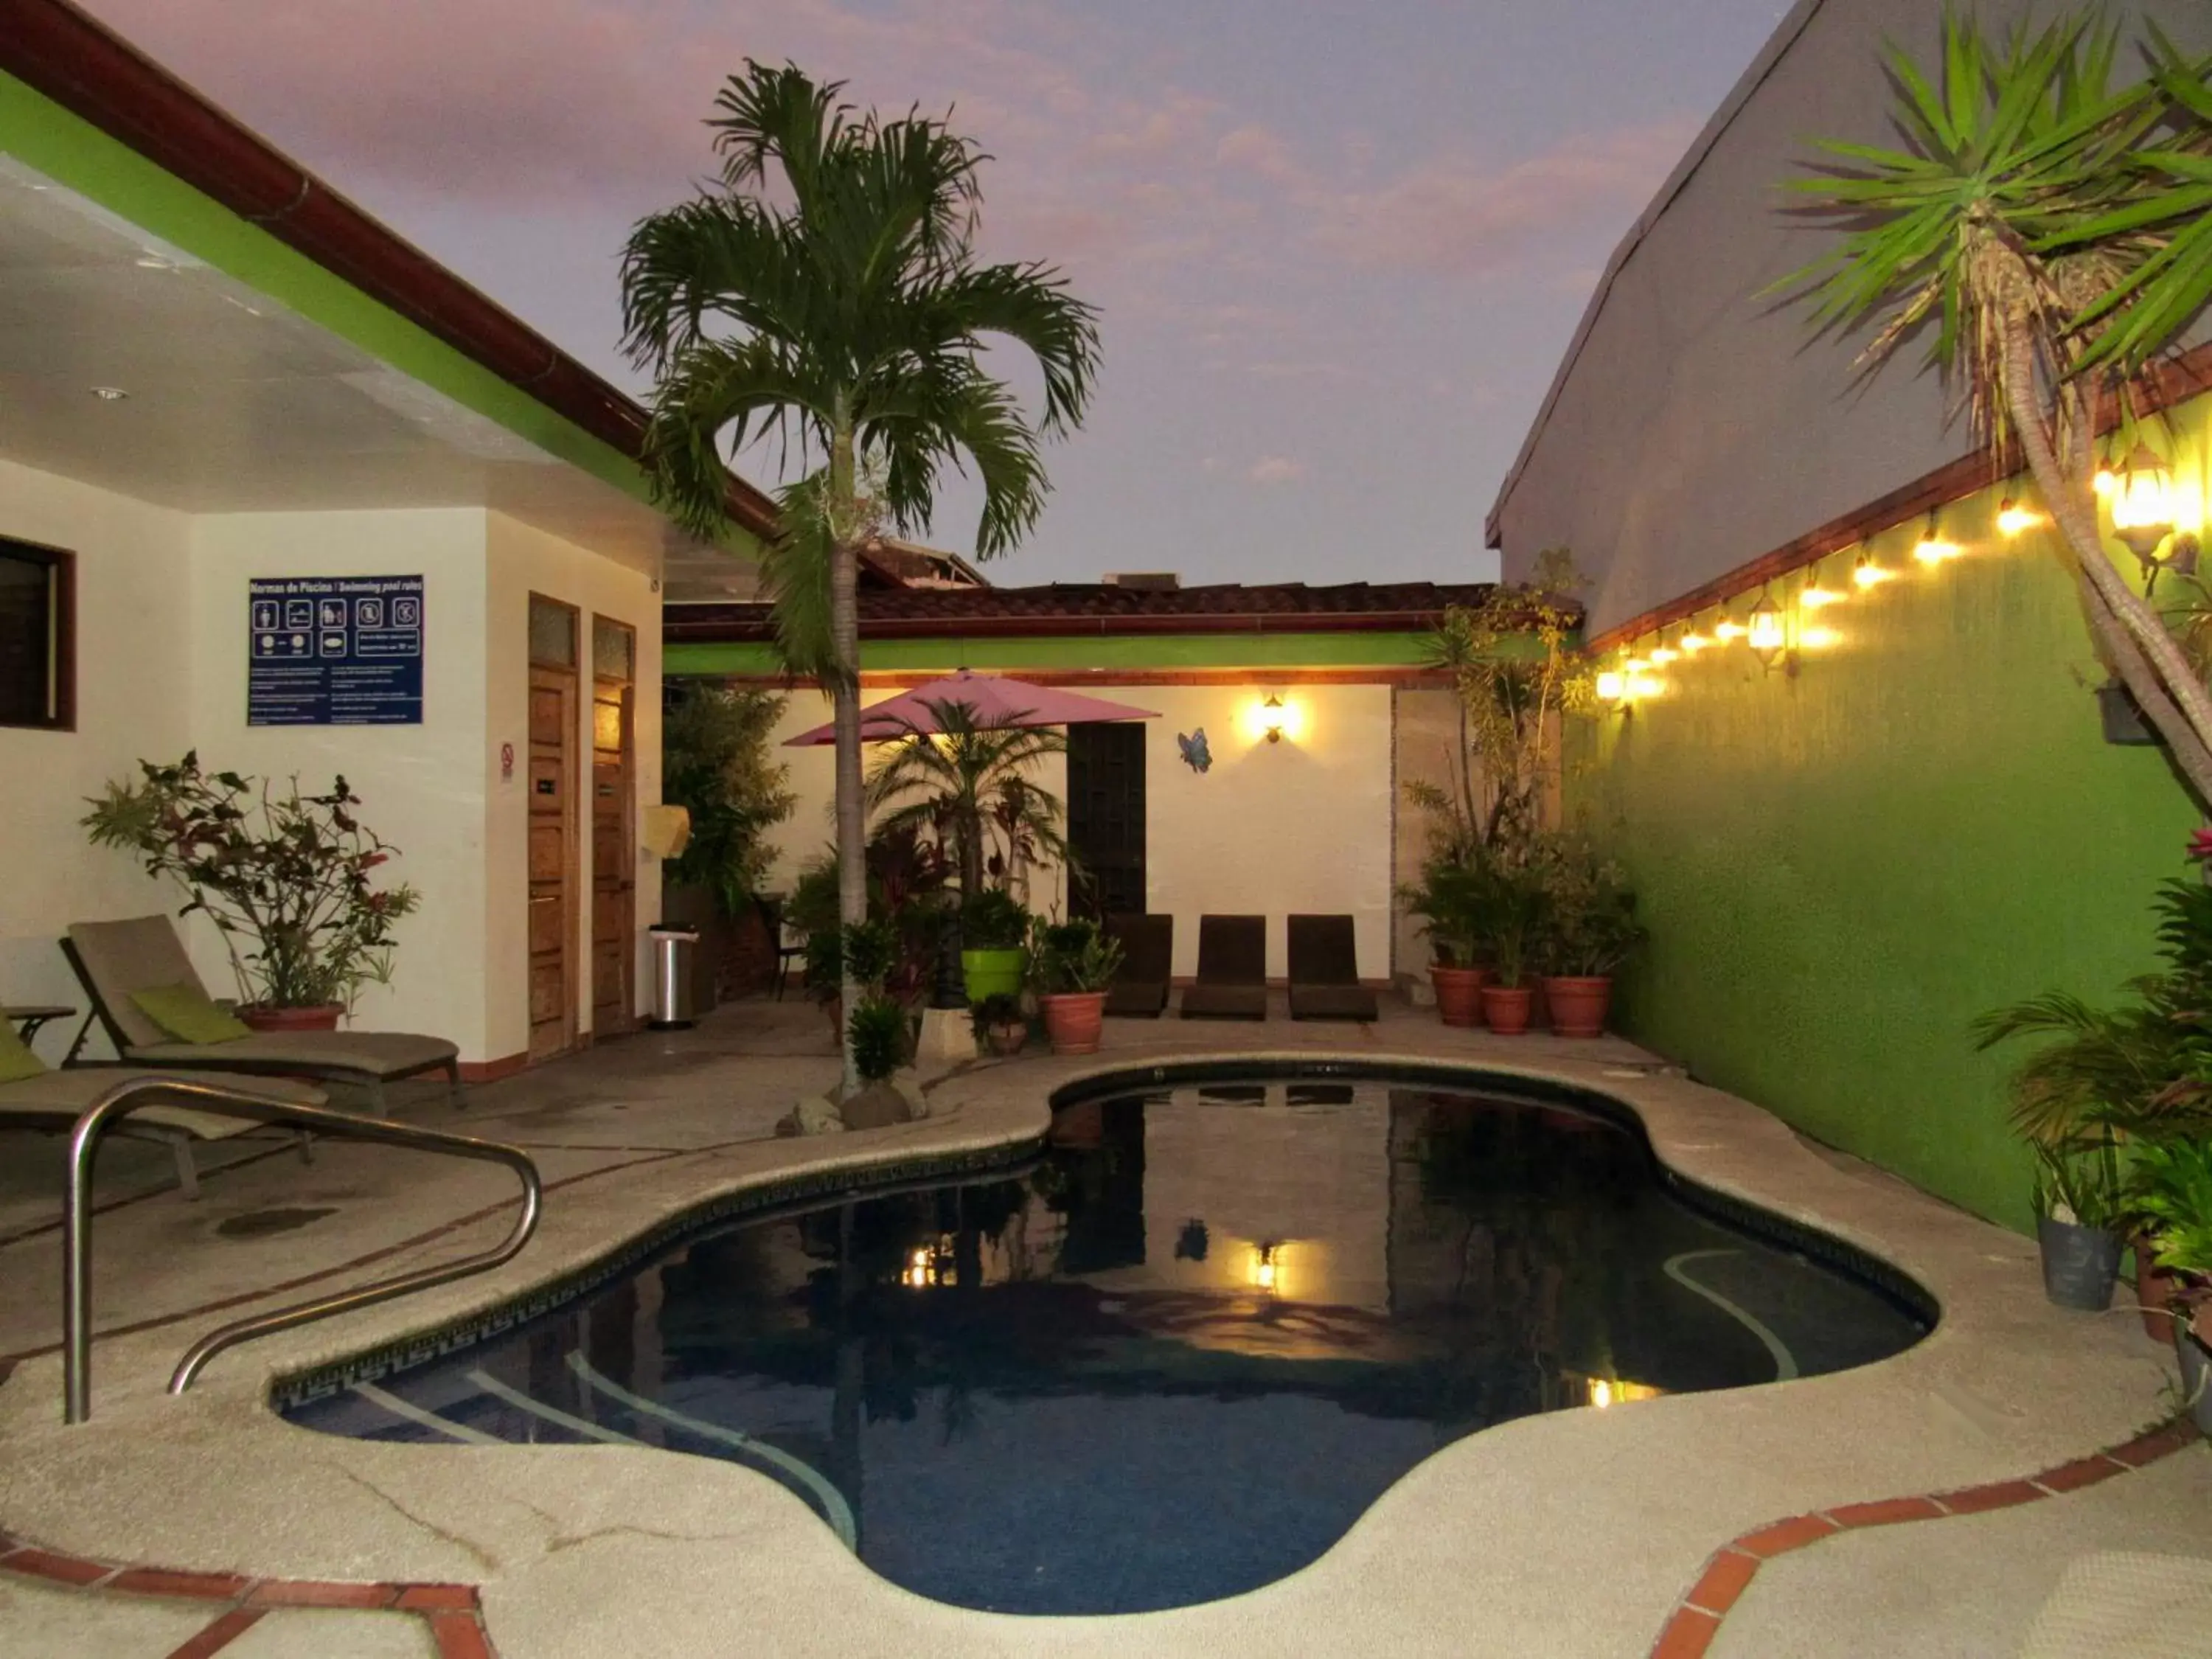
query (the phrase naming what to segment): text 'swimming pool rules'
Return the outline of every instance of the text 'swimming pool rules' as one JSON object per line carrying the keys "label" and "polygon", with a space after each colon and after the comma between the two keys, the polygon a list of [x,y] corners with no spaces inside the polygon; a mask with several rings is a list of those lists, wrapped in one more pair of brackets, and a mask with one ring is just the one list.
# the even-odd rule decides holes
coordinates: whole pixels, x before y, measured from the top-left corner
{"label": "text 'swimming pool rules'", "polygon": [[424,578],[419,575],[252,579],[249,583],[250,632],[247,724],[252,726],[419,724],[423,720]]}

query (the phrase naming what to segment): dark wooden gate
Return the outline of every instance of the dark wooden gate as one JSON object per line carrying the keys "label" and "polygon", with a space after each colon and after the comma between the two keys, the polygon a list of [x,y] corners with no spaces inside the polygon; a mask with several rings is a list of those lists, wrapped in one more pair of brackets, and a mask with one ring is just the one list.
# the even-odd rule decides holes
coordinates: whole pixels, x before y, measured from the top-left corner
{"label": "dark wooden gate", "polygon": [[1068,727],[1068,840],[1085,873],[1073,885],[1071,907],[1076,914],[1097,915],[1143,912],[1146,909],[1145,731],[1138,721],[1073,724]]}

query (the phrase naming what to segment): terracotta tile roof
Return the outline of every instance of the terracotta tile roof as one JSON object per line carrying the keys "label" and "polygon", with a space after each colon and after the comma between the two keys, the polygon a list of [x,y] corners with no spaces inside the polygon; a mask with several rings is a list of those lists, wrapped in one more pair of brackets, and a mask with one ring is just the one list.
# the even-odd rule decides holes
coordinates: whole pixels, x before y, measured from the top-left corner
{"label": "terracotta tile roof", "polygon": [[[863,589],[858,596],[862,635],[870,639],[942,635],[1358,631],[1404,631],[1430,628],[1447,606],[1479,604],[1493,592],[1492,584],[1353,583],[1320,586],[1298,583],[1186,586],[1166,590],[1099,584],[1063,584],[970,589]],[[769,630],[765,604],[672,604],[664,611],[664,636],[671,641],[735,642],[766,639]]]}

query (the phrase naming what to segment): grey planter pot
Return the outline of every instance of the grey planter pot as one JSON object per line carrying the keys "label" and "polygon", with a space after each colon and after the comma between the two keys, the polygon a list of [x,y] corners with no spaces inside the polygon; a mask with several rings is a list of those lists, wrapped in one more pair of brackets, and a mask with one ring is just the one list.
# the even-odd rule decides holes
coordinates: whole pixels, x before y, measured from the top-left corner
{"label": "grey planter pot", "polygon": [[2177,1322],[2176,1345],[2179,1363],[2183,1400],[2187,1402],[2198,1429],[2212,1437],[2212,1355],[2191,1329]]}
{"label": "grey planter pot", "polygon": [[2103,1311],[2111,1305],[2124,1247],[2117,1234],[2041,1217],[2037,1225],[2046,1297],[2057,1306],[2087,1311]]}

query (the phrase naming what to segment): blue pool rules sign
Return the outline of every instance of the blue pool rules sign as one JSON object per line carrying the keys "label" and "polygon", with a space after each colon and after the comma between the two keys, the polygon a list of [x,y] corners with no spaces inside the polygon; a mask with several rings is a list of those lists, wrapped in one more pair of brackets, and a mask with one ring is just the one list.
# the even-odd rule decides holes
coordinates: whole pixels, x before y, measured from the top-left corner
{"label": "blue pool rules sign", "polygon": [[249,664],[247,722],[250,726],[422,724],[425,611],[424,578],[417,576],[266,578],[249,580]]}

